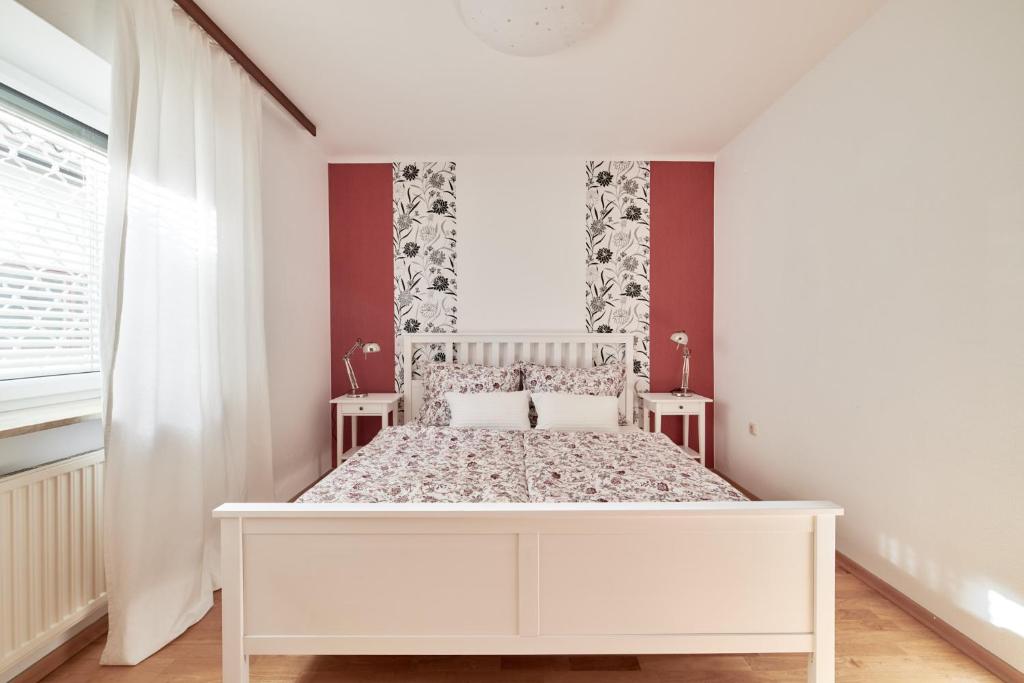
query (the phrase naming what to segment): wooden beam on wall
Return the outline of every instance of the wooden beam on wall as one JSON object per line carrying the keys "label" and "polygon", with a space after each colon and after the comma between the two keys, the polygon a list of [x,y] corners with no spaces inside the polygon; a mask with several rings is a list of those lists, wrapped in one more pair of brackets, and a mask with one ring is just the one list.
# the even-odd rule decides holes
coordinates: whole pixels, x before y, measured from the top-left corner
{"label": "wooden beam on wall", "polygon": [[316,137],[316,127],[312,122],[283,92],[203,10],[194,0],[173,0],[202,29],[212,38],[262,87],[304,128],[312,135]]}

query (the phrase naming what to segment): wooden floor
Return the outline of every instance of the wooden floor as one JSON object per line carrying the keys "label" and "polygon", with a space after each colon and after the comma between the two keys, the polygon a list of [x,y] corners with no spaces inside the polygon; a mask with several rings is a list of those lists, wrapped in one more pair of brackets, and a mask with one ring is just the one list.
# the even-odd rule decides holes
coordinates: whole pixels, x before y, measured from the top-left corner
{"label": "wooden floor", "polygon": [[[661,683],[806,681],[806,655],[769,655],[687,656],[659,655],[655,656],[570,656],[514,657],[490,656],[455,657],[253,656],[251,664],[252,681],[394,683]],[[872,683],[932,681],[994,681],[998,680],[848,572],[837,571],[837,679],[842,682]],[[136,667],[102,667],[97,663],[103,643],[100,638],[44,680],[50,683],[76,683],[90,681],[193,682],[220,681],[220,616],[218,604],[203,620],[170,645]]]}

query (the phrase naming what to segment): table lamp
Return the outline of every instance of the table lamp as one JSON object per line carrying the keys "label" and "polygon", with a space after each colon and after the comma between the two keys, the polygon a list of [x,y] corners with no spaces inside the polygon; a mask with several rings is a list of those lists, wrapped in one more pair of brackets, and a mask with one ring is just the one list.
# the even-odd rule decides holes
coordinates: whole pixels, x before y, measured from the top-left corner
{"label": "table lamp", "polygon": [[674,333],[670,336],[670,340],[682,349],[683,361],[680,387],[672,390],[671,395],[679,397],[688,397],[693,395],[689,388],[690,362],[690,357],[691,353],[688,344],[688,334],[684,331],[679,331]]}
{"label": "table lamp", "polygon": [[355,351],[361,349],[365,355],[369,353],[375,353],[380,351],[380,344],[373,342],[363,342],[362,338],[357,338],[357,340],[344,356],[344,361],[351,389],[345,396],[349,397],[358,398],[368,396],[367,392],[360,391],[359,385],[351,363],[350,358]]}

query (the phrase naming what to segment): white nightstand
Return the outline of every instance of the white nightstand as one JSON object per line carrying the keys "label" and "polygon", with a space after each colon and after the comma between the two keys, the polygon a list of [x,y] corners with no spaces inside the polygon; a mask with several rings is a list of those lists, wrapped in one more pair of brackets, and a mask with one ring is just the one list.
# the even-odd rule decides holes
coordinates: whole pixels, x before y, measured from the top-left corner
{"label": "white nightstand", "polygon": [[[661,432],[661,416],[683,416],[683,442],[682,447],[687,454],[705,464],[706,438],[706,405],[712,403],[713,399],[695,394],[687,397],[676,397],[669,393],[643,393],[639,395],[643,401],[641,428],[645,431],[652,431],[649,420],[651,414],[654,418],[653,432]],[[697,416],[698,428],[698,451],[689,448],[689,416]]]}
{"label": "white nightstand", "polygon": [[[393,393],[370,393],[364,397],[354,397],[342,396],[332,399],[330,403],[336,404],[335,414],[336,428],[336,461],[338,466],[345,459],[358,449],[357,442],[357,418],[363,416],[380,416],[382,420],[382,427],[388,427],[389,414],[394,413],[394,423],[398,425],[398,414],[397,410],[401,394]],[[343,453],[343,420],[346,416],[351,417],[352,447]]]}

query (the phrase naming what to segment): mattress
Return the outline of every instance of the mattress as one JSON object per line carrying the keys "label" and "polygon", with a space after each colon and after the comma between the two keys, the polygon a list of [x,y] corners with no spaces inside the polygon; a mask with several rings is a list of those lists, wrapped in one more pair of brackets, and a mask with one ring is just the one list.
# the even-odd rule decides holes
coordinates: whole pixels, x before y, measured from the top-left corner
{"label": "mattress", "polygon": [[383,429],[374,439],[299,498],[302,503],[420,503],[639,502],[744,501],[746,497],[720,477],[687,456],[664,434],[638,431],[605,433],[588,432],[512,431],[407,425]]}

